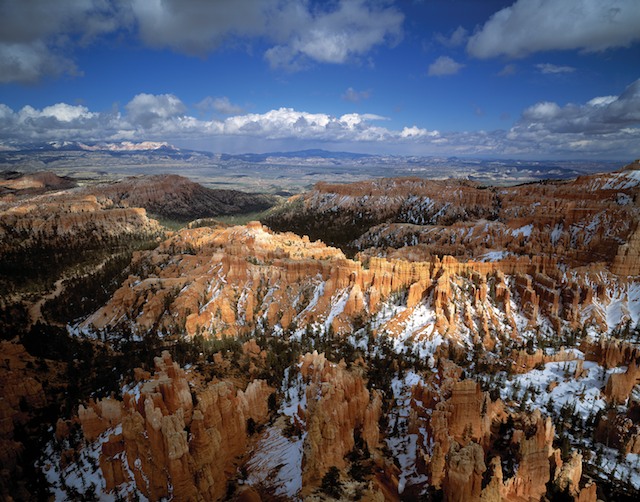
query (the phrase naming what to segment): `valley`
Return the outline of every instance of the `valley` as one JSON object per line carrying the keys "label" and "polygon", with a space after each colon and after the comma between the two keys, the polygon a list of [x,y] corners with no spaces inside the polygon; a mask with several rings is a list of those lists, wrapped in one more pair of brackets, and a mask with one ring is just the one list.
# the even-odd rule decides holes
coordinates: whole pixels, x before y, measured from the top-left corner
{"label": "valley", "polygon": [[[53,495],[56,500],[449,500],[453,501],[636,500],[640,489],[640,162],[609,172],[586,166],[544,180],[523,175],[489,184],[488,178],[417,177],[406,171],[383,179],[363,169],[358,176],[287,181],[260,191],[258,181],[222,190],[178,175],[153,174],[78,182],[70,173],[7,175],[0,198],[0,327],[3,361],[0,367],[0,495],[20,501]],[[258,163],[265,159],[240,157],[233,162]],[[4,154],[16,167],[22,162],[17,154]],[[164,148],[157,153],[170,157],[179,153]],[[348,162],[372,162],[368,157],[353,157]],[[277,162],[293,162],[283,154]]]}

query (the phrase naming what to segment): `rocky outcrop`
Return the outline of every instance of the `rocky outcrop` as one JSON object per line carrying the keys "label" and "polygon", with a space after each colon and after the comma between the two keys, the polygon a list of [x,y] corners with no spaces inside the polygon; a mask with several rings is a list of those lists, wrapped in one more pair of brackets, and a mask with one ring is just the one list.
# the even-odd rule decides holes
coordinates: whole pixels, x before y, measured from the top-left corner
{"label": "rocky outcrop", "polygon": [[24,429],[31,419],[43,410],[48,403],[42,383],[36,378],[35,365],[35,358],[30,355],[21,344],[5,341],[0,341],[0,492],[0,496],[3,500],[22,499],[28,499],[32,497],[21,462],[25,449],[24,439],[27,434]]}
{"label": "rocky outcrop", "polygon": [[369,254],[408,259],[430,260],[433,256],[451,255],[466,260],[493,260],[495,256],[540,256],[555,257],[574,266],[600,261],[612,267],[613,272],[626,277],[639,274],[637,226],[639,214],[636,202],[639,186],[636,164],[615,173],[583,176],[573,181],[545,182],[509,187],[487,189],[466,181],[439,181],[410,178],[377,180],[343,185],[320,183],[310,192],[291,201],[288,208],[268,220],[269,225],[279,230],[294,230],[359,250],[369,249]]}
{"label": "rocky outcrop", "polygon": [[46,171],[27,174],[16,172],[5,172],[0,173],[0,195],[10,194],[14,196],[32,195],[39,194],[52,190],[68,189],[76,186],[76,183],[71,179],[67,177],[61,177],[51,172]]}
{"label": "rocky outcrop", "polygon": [[640,453],[640,425],[637,420],[638,408],[637,403],[625,414],[620,413],[614,409],[609,411],[601,416],[596,426],[594,436],[595,440],[610,447],[615,448],[625,454],[630,453]]}
{"label": "rocky outcrop", "polygon": [[420,431],[420,424],[427,425],[428,437],[417,444],[431,445],[430,450],[423,453],[428,457],[427,468],[432,486],[442,487],[446,500],[475,501],[507,501],[540,500],[547,492],[547,485],[552,478],[559,491],[566,491],[577,500],[581,495],[588,501],[592,488],[581,491],[582,473],[582,457],[575,453],[570,460],[563,464],[559,458],[559,451],[553,448],[554,428],[550,418],[544,418],[537,409],[531,415],[508,413],[500,401],[492,402],[487,394],[481,391],[477,383],[471,380],[454,382],[449,389],[445,387],[443,391],[450,394],[448,398],[434,405],[429,416],[425,414],[434,400],[429,397],[429,391],[422,387],[413,389],[415,403],[420,398],[421,405],[413,407],[411,431]]}
{"label": "rocky outcrop", "polygon": [[332,465],[342,470],[347,466],[346,456],[354,447],[356,434],[362,438],[369,451],[374,452],[378,449],[379,437],[378,423],[381,413],[381,395],[377,392],[370,393],[361,377],[347,370],[344,363],[336,364],[327,361],[323,354],[312,353],[301,357],[300,372],[307,384],[306,391],[307,407],[303,413],[306,420],[306,437],[304,443],[303,470],[303,487],[308,490],[317,485]]}
{"label": "rocky outcrop", "polygon": [[537,409],[530,417],[525,417],[523,429],[515,429],[511,440],[512,444],[517,445],[519,464],[514,477],[504,481],[504,492],[507,498],[513,500],[523,499],[534,500],[539,500],[547,491],[546,485],[550,478],[550,461],[553,451],[554,428],[550,418],[543,418]]}
{"label": "rocky outcrop", "polygon": [[454,502],[468,502],[479,501],[482,491],[482,481],[486,466],[484,462],[484,451],[480,445],[472,442],[466,446],[459,449],[455,447],[449,452],[449,456],[446,475],[443,489],[446,500]]}
{"label": "rocky outcrop", "polygon": [[632,390],[640,381],[640,361],[636,362],[633,362],[629,365],[624,373],[617,373],[611,374],[606,384],[604,392],[605,396],[612,402],[616,404],[624,404],[627,400]]}
{"label": "rocky outcrop", "polygon": [[130,177],[114,183],[105,183],[84,189],[83,193],[111,199],[115,204],[130,207],[140,207],[153,214],[166,218],[185,220],[263,211],[275,205],[275,199],[268,195],[229,190],[207,188],[182,176],[173,175],[157,175],[138,177]]}
{"label": "rocky outcrop", "polygon": [[99,200],[94,196],[88,195],[71,194],[61,192],[54,195],[46,195],[29,199],[15,204],[0,204],[0,252],[5,253],[26,249],[46,241],[48,248],[57,245],[69,249],[73,243],[82,244],[86,239],[88,248],[101,242],[105,243],[112,239],[121,239],[141,236],[148,237],[156,234],[161,230],[156,221],[148,219],[145,210],[140,208],[123,208],[115,206],[112,201],[103,199]]}
{"label": "rocky outcrop", "polygon": [[560,468],[555,470],[554,483],[560,491],[567,493],[575,498],[578,496],[581,490],[579,485],[582,475],[582,455],[576,452],[573,452],[569,460],[563,463]]}
{"label": "rocky outcrop", "polygon": [[[406,307],[378,328],[393,336],[400,336],[410,325],[414,310],[426,307],[433,311],[433,325],[411,327],[415,340],[439,333],[452,335],[465,331],[481,336],[489,348],[496,342],[489,334],[496,331],[510,337],[518,336],[520,329],[535,329],[543,315],[557,330],[576,329],[584,324],[607,325],[601,309],[590,308],[595,301],[604,306],[610,299],[594,293],[593,275],[588,271],[576,273],[569,282],[551,258],[527,257],[494,262],[461,262],[452,257],[434,258],[430,261],[416,262],[359,255],[357,260],[349,260],[337,249],[290,234],[277,234],[255,222],[246,226],[187,229],[175,234],[153,251],[135,254],[132,269],[139,273],[130,276],[107,304],[84,323],[99,329],[123,323],[136,331],[184,329],[189,335],[228,336],[251,333],[258,322],[287,329],[319,323],[339,334],[352,331],[354,320],[377,314],[386,302],[401,300]],[[518,315],[529,320],[523,327],[516,322]]]}
{"label": "rocky outcrop", "polygon": [[108,429],[113,427],[122,421],[122,403],[112,398],[107,398],[98,401],[97,403],[91,400],[87,407],[80,405],[78,409],[78,416],[85,438],[92,441]]}
{"label": "rocky outcrop", "polygon": [[247,441],[247,422],[250,418],[257,424],[264,422],[268,414],[267,397],[272,391],[263,380],[254,380],[243,390],[236,389],[232,383],[227,381],[213,382],[194,392],[194,399],[187,374],[165,353],[155,360],[156,369],[153,379],[139,383],[139,396],[125,394],[122,416],[122,433],[113,433],[103,445],[100,464],[108,491],[127,481],[131,472],[137,489],[146,497],[155,500],[166,496],[180,500],[200,499],[219,500],[226,494],[227,472],[234,464],[236,457],[244,453]]}

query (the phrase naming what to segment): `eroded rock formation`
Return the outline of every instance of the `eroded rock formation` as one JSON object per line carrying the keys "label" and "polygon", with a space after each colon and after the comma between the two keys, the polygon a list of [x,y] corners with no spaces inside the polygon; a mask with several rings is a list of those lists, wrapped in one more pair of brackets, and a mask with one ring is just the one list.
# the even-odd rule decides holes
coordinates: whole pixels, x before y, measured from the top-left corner
{"label": "eroded rock formation", "polygon": [[300,367],[300,373],[308,384],[306,390],[307,408],[304,412],[306,420],[306,436],[304,444],[303,469],[303,486],[309,489],[317,485],[332,465],[343,470],[346,465],[346,456],[354,447],[356,434],[360,435],[371,452],[377,450],[380,437],[378,423],[381,413],[381,395],[376,392],[370,393],[361,377],[345,369],[344,363],[338,365],[328,362],[322,354],[313,353],[303,356]]}
{"label": "eroded rock formation", "polygon": [[153,500],[168,496],[180,500],[204,499],[217,500],[222,498],[227,488],[227,473],[239,456],[245,452],[248,437],[247,422],[251,420],[258,424],[264,422],[268,414],[267,399],[273,391],[263,380],[252,380],[244,390],[238,389],[229,381],[212,382],[192,392],[188,375],[173,361],[167,351],[155,361],[156,366],[153,378],[139,384],[138,395],[125,394],[122,413],[121,432],[113,432],[102,446],[100,465],[109,491],[130,480],[144,496]]}

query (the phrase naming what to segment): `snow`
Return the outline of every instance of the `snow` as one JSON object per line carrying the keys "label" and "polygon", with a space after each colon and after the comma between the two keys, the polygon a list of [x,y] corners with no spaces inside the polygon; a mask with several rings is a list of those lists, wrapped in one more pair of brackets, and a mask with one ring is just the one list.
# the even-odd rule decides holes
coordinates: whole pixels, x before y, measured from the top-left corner
{"label": "snow", "polygon": [[279,412],[289,417],[297,416],[298,408],[299,406],[302,410],[306,410],[307,403],[306,398],[306,390],[307,386],[303,379],[302,375],[296,369],[296,379],[290,382],[290,373],[294,367],[290,367],[285,370],[285,372],[282,383],[281,390],[283,393],[283,400]]}
{"label": "snow", "polygon": [[[640,455],[630,453],[621,458],[619,456],[618,450],[604,446],[599,443],[598,445],[602,450],[602,454],[600,460],[595,456],[588,462],[598,470],[603,478],[611,478],[629,482],[636,490],[640,490],[640,470],[638,467],[640,464]],[[596,465],[596,460],[600,461]]]}
{"label": "snow", "polygon": [[551,241],[552,245],[556,245],[562,235],[563,229],[563,225],[561,224],[557,224],[551,233]]}
{"label": "snow", "polygon": [[402,326],[403,330],[399,333],[395,333],[394,344],[398,353],[402,351],[397,349],[399,344],[404,344],[412,338],[419,334],[418,339],[429,338],[433,333],[435,325],[436,317],[435,311],[431,308],[424,304],[418,304],[412,311]]}
{"label": "snow", "polygon": [[479,261],[486,262],[493,262],[502,260],[506,257],[510,255],[510,253],[506,251],[490,251],[479,257]]}
{"label": "snow", "polygon": [[[324,295],[325,283],[321,280],[314,290],[314,295],[313,297],[305,309],[301,311],[298,317],[302,317],[309,312],[313,310],[319,301],[320,297]],[[321,279],[321,275],[319,273],[317,277]]]}
{"label": "snow", "polygon": [[[524,404],[545,412],[547,403],[551,402],[555,413],[559,413],[560,409],[566,404],[575,404],[575,412],[584,420],[601,409],[606,408],[606,403],[601,394],[609,374],[621,371],[615,368],[605,372],[603,367],[594,362],[583,361],[583,369],[586,375],[574,377],[578,361],[573,361],[547,363],[544,368],[539,370],[535,369],[521,375],[515,375],[512,380],[506,382],[506,386],[501,392],[501,397],[507,401],[514,397],[514,386],[517,385],[520,389],[515,396],[515,401],[521,402],[527,389],[531,388],[535,390],[535,395],[529,393]],[[548,391],[549,385],[554,381],[558,384],[553,390]]]}
{"label": "snow", "polygon": [[[387,445],[398,462],[401,470],[398,482],[398,493],[402,494],[407,485],[412,485],[425,483],[429,480],[426,475],[417,473],[418,442],[421,437],[417,434],[407,434],[411,409],[411,388],[423,380],[416,372],[408,371],[403,378],[395,377],[392,381],[391,386],[397,406],[391,412],[386,441]],[[394,428],[398,431],[398,435],[393,435]]]}
{"label": "snow", "polygon": [[521,236],[524,237],[530,237],[531,233],[533,229],[533,224],[529,224],[521,227],[512,231],[512,235],[515,237]]}
{"label": "snow", "polygon": [[325,329],[328,331],[334,319],[338,316],[343,312],[349,297],[349,291],[350,290],[346,289],[341,292],[336,293],[333,298],[337,298],[332,304],[331,310],[327,316],[325,323]]}
{"label": "snow", "polygon": [[623,305],[624,293],[618,290],[612,292],[609,303],[606,308],[606,320],[609,331],[611,331],[620,324],[623,318],[624,310]]}
{"label": "snow", "polygon": [[604,189],[623,190],[633,188],[640,184],[640,170],[630,170],[610,176],[607,182],[601,188]]}
{"label": "snow", "polygon": [[[99,464],[99,460],[103,443],[107,442],[110,434],[121,434],[121,425],[115,428],[107,430],[93,442],[87,444],[80,449],[78,457],[76,461],[61,469],[61,457],[59,452],[64,450],[68,445],[64,444],[56,451],[54,446],[56,439],[49,441],[43,453],[40,466],[54,494],[54,501],[65,501],[71,498],[81,498],[82,494],[89,497],[92,489],[95,493],[95,500],[103,502],[112,502],[116,495],[112,492],[106,492],[106,485]],[[141,502],[148,500],[135,488],[135,482],[132,481],[118,486],[118,493],[123,494],[135,494]],[[120,457],[128,470],[126,459],[123,452]],[[129,472],[132,480],[134,479],[131,472]]]}
{"label": "snow", "polygon": [[640,323],[640,282],[635,282],[628,287],[627,294],[628,303],[627,304],[628,312],[634,326]]}
{"label": "snow", "polygon": [[252,486],[264,485],[273,489],[275,495],[286,497],[290,500],[301,500],[298,494],[302,488],[302,468],[303,446],[305,434],[300,438],[294,438],[290,439],[284,436],[278,427],[274,426],[267,429],[265,433],[256,445],[247,466],[249,473],[246,483]]}

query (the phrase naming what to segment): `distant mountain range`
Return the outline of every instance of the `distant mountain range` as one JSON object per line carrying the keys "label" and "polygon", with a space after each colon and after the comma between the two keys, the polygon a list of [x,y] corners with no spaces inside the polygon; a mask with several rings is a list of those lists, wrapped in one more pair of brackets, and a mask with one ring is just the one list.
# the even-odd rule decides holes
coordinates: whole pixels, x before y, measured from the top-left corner
{"label": "distant mountain range", "polygon": [[613,171],[622,167],[624,163],[593,160],[541,160],[485,159],[438,156],[371,154],[319,149],[234,154],[209,152],[180,148],[165,142],[139,142],[87,143],[79,142],[53,142],[0,148],[0,171],[13,171],[31,173],[45,170],[55,172],[60,175],[93,180],[107,178],[113,180],[130,175],[175,173],[211,187],[284,195],[288,195],[308,189],[318,182],[349,182],[386,177],[415,177],[433,179],[461,178],[489,185],[506,185],[552,179],[571,179],[584,174]]}
{"label": "distant mountain range", "polygon": [[312,149],[258,153],[244,153],[232,154],[180,148],[166,142],[144,141],[136,143],[128,141],[105,143],[88,143],[69,141],[52,142],[0,147],[0,162],[3,156],[14,154],[67,152],[89,152],[117,154],[141,154],[169,156],[178,158],[201,157],[223,162],[262,163],[286,163],[301,159],[324,159],[332,163],[345,163],[366,160],[384,164],[392,163],[442,165],[472,165],[499,168],[507,165],[519,168],[527,167],[532,168],[551,165],[566,167],[570,166],[577,167],[592,164],[611,164],[620,167],[620,162],[572,160],[561,160],[555,161],[535,160],[495,159],[461,158],[454,156],[434,156],[387,154],[373,154]]}
{"label": "distant mountain range", "polygon": [[254,153],[238,154],[221,154],[221,160],[237,160],[256,163],[265,162],[271,159],[278,158],[292,159],[299,158],[316,158],[329,159],[350,160],[374,157],[377,155],[346,152],[337,152],[320,149],[308,149],[306,150],[284,152],[273,152],[258,154]]}

